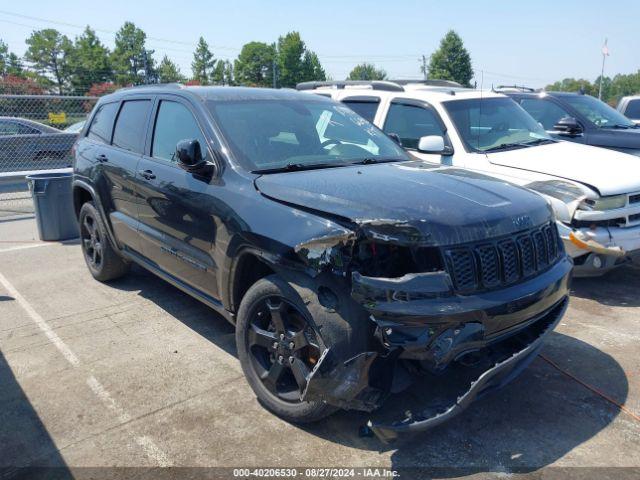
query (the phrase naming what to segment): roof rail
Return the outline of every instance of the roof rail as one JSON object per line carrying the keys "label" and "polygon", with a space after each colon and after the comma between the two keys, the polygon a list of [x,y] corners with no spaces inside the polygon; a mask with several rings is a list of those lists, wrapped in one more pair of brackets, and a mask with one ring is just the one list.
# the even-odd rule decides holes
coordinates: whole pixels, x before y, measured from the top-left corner
{"label": "roof rail", "polygon": [[495,91],[504,90],[515,90],[525,92],[529,92],[533,93],[537,91],[533,88],[520,85],[521,86],[517,85],[513,84],[515,85],[500,85],[492,89]]}
{"label": "roof rail", "polygon": [[184,84],[174,82],[172,83],[162,83],[146,84],[136,85],[119,88],[116,92],[127,90],[137,89],[150,88],[156,88],[160,87],[167,88],[177,88],[175,89],[183,88]]}
{"label": "roof rail", "polygon": [[347,80],[345,81],[312,81],[299,83],[295,86],[297,90],[312,90],[323,87],[333,87],[337,89],[343,89],[348,86],[358,86],[369,87],[374,90],[391,91],[404,91],[404,88],[399,84],[392,81],[382,81],[374,80],[370,81],[364,80]]}
{"label": "roof rail", "polygon": [[388,81],[401,85],[418,84],[420,85],[442,87],[456,87],[461,88],[464,86],[457,82],[449,80],[435,79],[393,79]]}

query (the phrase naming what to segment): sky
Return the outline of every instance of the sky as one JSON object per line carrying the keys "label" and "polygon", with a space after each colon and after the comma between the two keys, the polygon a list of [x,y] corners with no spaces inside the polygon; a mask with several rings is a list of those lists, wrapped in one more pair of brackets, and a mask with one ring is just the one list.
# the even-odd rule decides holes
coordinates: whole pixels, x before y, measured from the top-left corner
{"label": "sky", "polygon": [[607,37],[610,54],[606,59],[605,75],[637,72],[640,68],[640,36],[638,32],[640,0],[581,1],[567,0],[526,2],[449,0],[445,1],[388,0],[384,2],[353,0],[325,0],[321,2],[281,0],[277,1],[159,0],[108,0],[103,2],[32,0],[25,2],[2,0],[0,4],[0,37],[15,53],[22,55],[26,48],[24,41],[34,29],[55,28],[73,39],[88,23],[108,47],[113,48],[115,31],[126,21],[132,21],[146,32],[148,48],[155,50],[154,57],[159,61],[165,53],[179,65],[184,74],[191,74],[192,53],[199,36],[204,36],[216,58],[235,59],[244,43],[251,41],[275,42],[279,36],[294,30],[299,31],[308,48],[317,53],[327,73],[335,80],[344,79],[355,64],[366,61],[384,69],[390,78],[421,78],[419,58],[423,55],[429,57],[449,29],[457,30],[470,53],[478,86],[513,84],[540,87],[566,77],[580,77],[593,80],[599,75],[602,64],[602,45]]}

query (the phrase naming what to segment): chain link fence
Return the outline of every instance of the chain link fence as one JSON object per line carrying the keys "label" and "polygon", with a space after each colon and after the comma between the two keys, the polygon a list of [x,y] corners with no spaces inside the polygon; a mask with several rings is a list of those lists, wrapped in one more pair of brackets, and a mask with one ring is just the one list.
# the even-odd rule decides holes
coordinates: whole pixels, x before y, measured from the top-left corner
{"label": "chain link fence", "polygon": [[24,177],[30,172],[66,168],[70,167],[72,163],[71,149],[87,117],[98,99],[97,97],[62,96],[52,95],[0,95],[0,220],[12,216],[33,213],[33,207]]}

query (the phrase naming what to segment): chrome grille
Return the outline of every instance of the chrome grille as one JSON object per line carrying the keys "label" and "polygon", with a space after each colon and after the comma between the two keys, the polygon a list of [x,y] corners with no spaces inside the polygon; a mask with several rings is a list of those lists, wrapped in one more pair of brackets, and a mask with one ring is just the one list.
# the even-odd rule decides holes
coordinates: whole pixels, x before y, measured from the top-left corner
{"label": "chrome grille", "polygon": [[456,292],[469,293],[509,285],[544,270],[557,261],[563,251],[555,224],[551,223],[543,226],[521,232],[513,236],[515,240],[511,238],[505,238],[474,245],[465,245],[460,247],[444,248],[444,254],[448,272],[452,279]]}

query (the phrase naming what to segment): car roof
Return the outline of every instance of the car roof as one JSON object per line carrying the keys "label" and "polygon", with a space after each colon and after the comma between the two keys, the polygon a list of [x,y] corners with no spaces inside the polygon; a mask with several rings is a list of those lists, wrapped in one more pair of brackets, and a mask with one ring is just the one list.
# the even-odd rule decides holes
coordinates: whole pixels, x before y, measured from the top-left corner
{"label": "car roof", "polygon": [[330,88],[320,88],[313,90],[306,90],[306,92],[318,94],[338,92],[342,94],[341,98],[348,96],[378,96],[382,98],[404,98],[422,100],[433,102],[442,102],[466,99],[487,98],[506,98],[506,96],[500,93],[489,91],[458,87],[452,88],[427,86],[417,84],[405,86],[404,91],[395,91],[391,92],[366,88],[347,88],[338,90]]}
{"label": "car roof", "polygon": [[292,89],[281,89],[246,87],[216,86],[185,86],[177,84],[154,85],[133,87],[121,89],[109,95],[105,96],[103,101],[118,100],[135,95],[180,94],[204,101],[208,100],[229,101],[258,100],[307,100],[310,98],[305,94]]}

